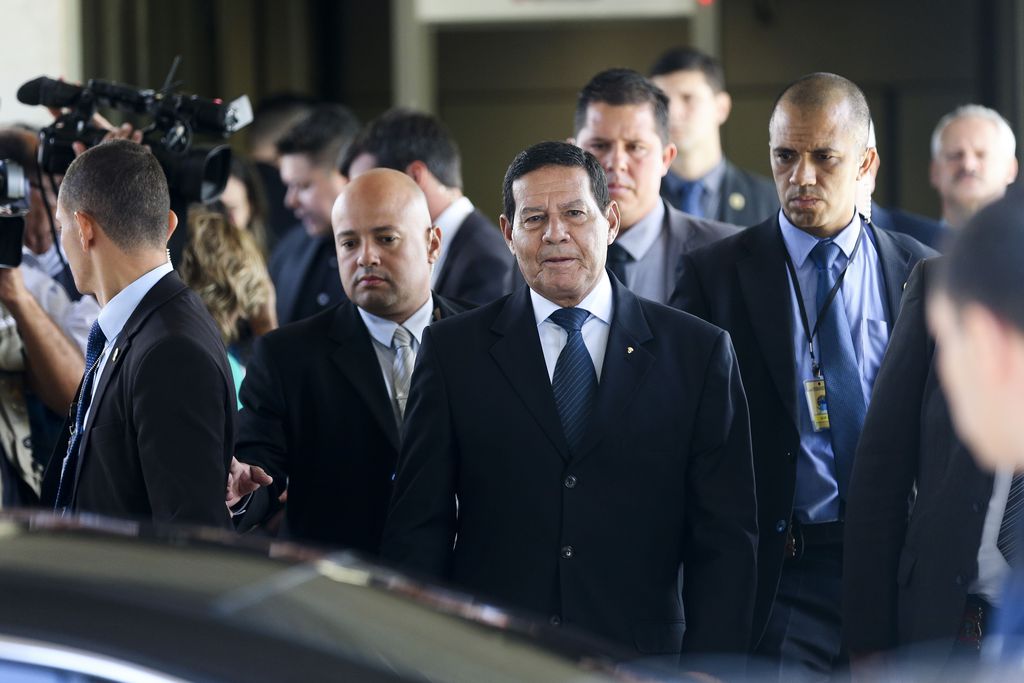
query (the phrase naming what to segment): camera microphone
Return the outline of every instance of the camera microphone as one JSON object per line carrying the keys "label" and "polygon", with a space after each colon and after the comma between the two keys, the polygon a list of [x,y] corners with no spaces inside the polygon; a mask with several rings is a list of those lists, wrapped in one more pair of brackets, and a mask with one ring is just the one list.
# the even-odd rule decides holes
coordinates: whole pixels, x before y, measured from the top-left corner
{"label": "camera microphone", "polygon": [[34,106],[39,105],[50,107],[66,107],[75,106],[84,91],[80,86],[41,76],[23,84],[17,91],[17,98],[21,103]]}

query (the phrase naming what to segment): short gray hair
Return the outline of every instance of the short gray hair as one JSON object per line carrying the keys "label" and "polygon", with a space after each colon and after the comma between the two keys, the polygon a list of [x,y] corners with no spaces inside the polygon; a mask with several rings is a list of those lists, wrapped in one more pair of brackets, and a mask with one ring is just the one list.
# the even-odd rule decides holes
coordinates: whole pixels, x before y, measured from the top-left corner
{"label": "short gray hair", "polygon": [[958,107],[941,118],[934,129],[931,139],[931,154],[933,159],[938,157],[941,147],[941,137],[947,127],[956,120],[963,118],[978,118],[989,121],[994,124],[1001,139],[1000,148],[1006,149],[1009,156],[1015,156],[1016,142],[1015,136],[1009,124],[1003,116],[993,109],[977,104],[966,104]]}

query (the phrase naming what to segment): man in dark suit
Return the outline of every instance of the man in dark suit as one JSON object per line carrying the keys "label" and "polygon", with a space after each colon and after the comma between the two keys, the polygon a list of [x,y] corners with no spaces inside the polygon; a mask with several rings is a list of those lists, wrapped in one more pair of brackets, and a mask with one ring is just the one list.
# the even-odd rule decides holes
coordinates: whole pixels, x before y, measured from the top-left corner
{"label": "man in dark suit", "polygon": [[488,303],[512,290],[513,261],[497,227],[480,212],[462,192],[461,158],[456,143],[442,122],[428,114],[395,108],[369,123],[356,139],[343,164],[343,171],[353,179],[369,168],[382,167],[404,172],[414,180],[426,196],[431,220],[441,231],[441,253],[431,277],[432,288],[442,296],[479,305]]}
{"label": "man in dark suit", "polygon": [[331,231],[331,210],[335,200],[347,181],[338,168],[341,157],[358,131],[358,121],[347,109],[339,105],[319,105],[297,123],[277,142],[281,178],[287,187],[286,204],[302,221],[285,234],[275,246],[269,262],[269,271],[276,290],[277,318],[281,325],[305,318],[330,308],[345,298],[338,276],[338,267]]}
{"label": "man in dark suit", "polygon": [[[399,433],[409,377],[395,378],[396,362],[407,360],[409,374],[426,325],[461,309],[430,291],[430,270],[441,248],[438,230],[432,227],[424,196],[411,179],[398,172],[381,169],[364,174],[349,184],[337,201],[332,216],[342,283],[349,299],[327,311],[276,330],[258,341],[241,390],[242,409],[236,455],[241,462],[259,466],[272,477],[274,484],[255,493],[239,523],[243,529],[260,522],[275,510],[274,502],[287,486],[286,536],[374,553],[378,550],[399,450]],[[402,334],[408,337],[404,351],[396,342]]]}
{"label": "man in dark suit", "polygon": [[773,215],[778,209],[778,198],[772,184],[768,179],[741,169],[723,156],[720,129],[730,115],[732,100],[725,88],[724,70],[718,60],[691,47],[677,47],[662,54],[650,69],[650,78],[668,97],[672,140],[678,151],[671,168],[662,180],[661,191],[663,197],[674,207],[697,217],[706,217],[741,226],[754,225]]}
{"label": "man in dark suit", "polygon": [[921,643],[932,645],[940,663],[952,652],[977,655],[1010,568],[997,544],[1011,483],[1011,473],[995,475],[982,470],[955,434],[934,359],[934,343],[926,325],[925,302],[937,261],[927,260],[918,265],[907,284],[902,309],[877,380],[857,452],[847,506],[843,606],[845,638],[854,664],[871,665],[872,655]]}
{"label": "man in dark suit", "polygon": [[223,495],[234,436],[236,396],[225,352],[218,330],[199,298],[180,281],[167,259],[166,242],[176,223],[164,174],[156,158],[144,147],[126,140],[114,140],[85,151],[69,167],[59,193],[57,217],[62,228],[61,241],[79,291],[95,295],[102,308],[89,334],[86,357],[86,373],[71,410],[67,430],[56,449],[43,482],[43,501],[61,512],[84,512],[157,521],[228,525]]}
{"label": "man in dark suit", "polygon": [[502,300],[428,328],[413,383],[401,457],[381,554],[408,569],[452,581],[473,592],[597,634],[643,655],[744,651],[749,637],[754,582],[755,506],[745,401],[728,335],[696,319],[635,296],[605,271],[605,253],[621,222],[598,162],[583,150],[562,142],[545,142],[518,154],[505,176],[502,229],[528,284]]}
{"label": "man in dark suit", "polygon": [[985,468],[996,468],[996,488],[1002,473],[1014,472],[996,544],[1012,569],[1003,590],[995,628],[985,644],[988,661],[999,661],[1009,668],[1000,680],[1018,680],[1024,655],[1024,576],[1021,553],[1021,527],[1024,505],[1024,439],[1021,435],[1020,416],[1024,410],[1024,285],[1019,255],[1024,247],[1024,200],[1019,196],[1008,196],[980,210],[956,236],[929,287],[927,308],[928,322],[936,340],[936,363],[957,432]]}
{"label": "man in dark suit", "polygon": [[754,643],[759,654],[777,666],[782,680],[823,679],[841,662],[840,609],[843,516],[852,460],[867,401],[910,270],[919,258],[935,253],[906,236],[871,228],[856,213],[857,184],[872,162],[873,150],[866,147],[869,112],[863,94],[851,81],[833,74],[810,74],[790,85],[777,100],[770,123],[771,160],[782,208],[778,216],[686,257],[673,304],[731,332],[750,405],[759,517],[758,582]]}
{"label": "man in dark suit", "polygon": [[597,157],[607,176],[609,190],[621,213],[621,228],[618,238],[608,250],[609,266],[613,273],[637,295],[662,303],[667,301],[678,278],[680,255],[739,231],[737,227],[684,214],[663,201],[659,195],[660,183],[676,155],[676,148],[669,138],[668,100],[662,91],[637,72],[626,69],[611,69],[596,75],[578,94],[574,121],[575,143]]}

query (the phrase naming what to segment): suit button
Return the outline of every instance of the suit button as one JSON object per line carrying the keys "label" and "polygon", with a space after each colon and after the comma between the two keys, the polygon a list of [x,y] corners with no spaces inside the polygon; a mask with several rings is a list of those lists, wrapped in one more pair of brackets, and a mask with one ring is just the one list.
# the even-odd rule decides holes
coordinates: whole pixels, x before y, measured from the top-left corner
{"label": "suit button", "polygon": [[564,480],[564,484],[565,488],[571,489],[575,487],[577,483],[577,478],[572,475],[567,475]]}
{"label": "suit button", "polygon": [[561,557],[565,559],[569,559],[573,556],[574,552],[572,545],[567,545],[562,547],[560,553]]}
{"label": "suit button", "polygon": [[551,625],[556,627],[561,625],[562,621],[561,617],[558,615],[552,615],[549,620]]}
{"label": "suit button", "polygon": [[781,519],[777,521],[776,526],[775,526],[777,533],[784,533],[787,529],[788,525],[786,520]]}
{"label": "suit button", "polygon": [[785,453],[785,457],[788,461],[792,462],[796,462],[796,457],[794,451],[790,450]]}
{"label": "suit button", "polygon": [[964,577],[961,575],[957,575],[954,580],[955,584],[958,586],[962,586],[964,583]]}
{"label": "suit button", "polygon": [[972,512],[977,513],[980,511],[980,506],[978,502],[975,502],[971,504],[971,508]]}

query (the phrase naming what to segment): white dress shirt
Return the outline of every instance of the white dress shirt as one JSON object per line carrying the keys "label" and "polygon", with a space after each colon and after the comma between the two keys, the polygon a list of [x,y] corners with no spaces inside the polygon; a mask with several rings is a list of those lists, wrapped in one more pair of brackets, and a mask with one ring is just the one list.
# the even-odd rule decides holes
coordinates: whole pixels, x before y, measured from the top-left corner
{"label": "white dress shirt", "polygon": [[435,262],[431,275],[431,284],[433,288],[445,262],[451,243],[465,219],[474,211],[474,204],[464,195],[452,203],[439,215],[435,223],[441,230],[441,245],[439,259]]}
{"label": "white dress shirt", "polygon": [[[584,323],[581,331],[584,343],[592,359],[598,380],[600,381],[613,311],[613,305],[611,284],[606,271],[602,271],[600,279],[593,289],[576,307],[586,310],[591,314]],[[543,297],[531,288],[530,294],[537,324],[540,341],[549,377],[552,380],[558,357],[567,342],[568,334],[560,325],[548,319],[553,312],[561,307]]]}
{"label": "white dress shirt", "polygon": [[[393,408],[396,412],[396,419],[400,425],[401,421],[397,405],[394,400],[393,371],[395,353],[392,347],[393,336],[399,324],[372,314],[361,308],[356,307],[370,334],[378,361]],[[412,338],[411,346],[414,354],[418,354],[424,330],[429,325],[433,311],[433,299],[428,296],[427,301],[402,324],[411,334]]]}

